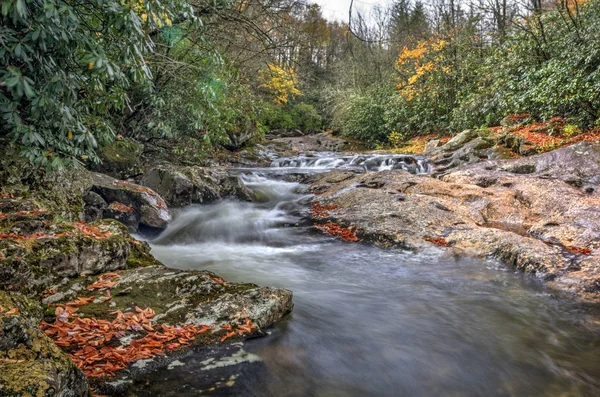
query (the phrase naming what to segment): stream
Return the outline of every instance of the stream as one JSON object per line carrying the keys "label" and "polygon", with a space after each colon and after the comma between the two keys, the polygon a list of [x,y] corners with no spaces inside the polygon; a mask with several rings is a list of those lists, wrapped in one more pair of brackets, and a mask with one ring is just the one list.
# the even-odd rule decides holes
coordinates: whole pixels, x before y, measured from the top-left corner
{"label": "stream", "polygon": [[307,222],[310,197],[301,183],[287,182],[276,176],[290,172],[314,172],[337,167],[410,168],[416,172],[427,172],[426,162],[382,159],[376,164],[344,157],[320,162],[289,159],[275,162],[272,169],[238,171],[244,183],[260,197],[260,203],[225,202],[182,208],[166,231],[151,243],[153,254],[166,265],[179,269],[208,269],[228,280],[288,288],[294,292],[294,312],[272,329],[269,336],[215,349],[210,356],[196,351],[131,386],[129,396],[315,396],[330,397],[369,396],[600,396],[600,323],[597,309],[560,297],[529,276],[516,273],[492,260],[454,257],[438,247],[416,254],[395,249],[382,249],[364,244],[346,243],[317,232]]}

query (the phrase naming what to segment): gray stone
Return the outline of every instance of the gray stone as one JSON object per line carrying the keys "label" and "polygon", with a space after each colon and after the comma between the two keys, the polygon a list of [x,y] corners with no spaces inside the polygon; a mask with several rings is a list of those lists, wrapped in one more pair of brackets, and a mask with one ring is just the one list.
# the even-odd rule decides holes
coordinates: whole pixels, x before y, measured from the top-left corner
{"label": "gray stone", "polygon": [[140,224],[154,228],[163,229],[167,226],[171,219],[171,214],[165,202],[160,195],[149,188],[128,182],[117,180],[107,175],[96,173],[92,173],[93,186],[92,191],[96,192],[106,201],[110,203],[117,202],[133,208],[140,215]]}

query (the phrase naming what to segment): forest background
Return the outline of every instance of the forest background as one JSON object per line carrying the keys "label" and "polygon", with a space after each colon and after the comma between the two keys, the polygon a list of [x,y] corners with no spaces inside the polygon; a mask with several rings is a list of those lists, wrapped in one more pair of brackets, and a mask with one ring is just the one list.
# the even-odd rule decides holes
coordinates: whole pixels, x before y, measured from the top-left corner
{"label": "forest background", "polygon": [[319,5],[296,0],[4,0],[1,5],[0,46],[0,133],[24,145],[23,154],[36,164],[50,168],[100,161],[99,149],[115,140],[165,143],[175,153],[191,152],[203,158],[218,150],[235,150],[263,140],[266,132],[278,129],[327,130],[359,140],[374,148],[394,148],[417,136],[440,136],[467,128],[487,129],[510,119],[552,123],[543,133],[573,136],[598,127],[600,116],[600,0],[427,0],[395,0],[387,6],[375,6],[365,14],[352,4],[345,22],[326,20]]}

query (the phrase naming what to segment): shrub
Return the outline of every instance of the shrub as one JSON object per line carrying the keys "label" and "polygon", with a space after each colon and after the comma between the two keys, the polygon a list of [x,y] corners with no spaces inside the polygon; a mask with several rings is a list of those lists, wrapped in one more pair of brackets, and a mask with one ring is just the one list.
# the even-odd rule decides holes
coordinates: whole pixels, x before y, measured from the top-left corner
{"label": "shrub", "polygon": [[350,101],[346,120],[343,127],[343,131],[345,135],[358,139],[374,147],[386,141],[388,132],[384,116],[385,112],[385,104],[377,100],[376,96],[357,96]]}
{"label": "shrub", "polygon": [[318,130],[322,128],[322,118],[314,107],[313,105],[305,103],[299,103],[290,108],[290,114],[293,121],[294,127],[299,129],[303,131],[313,131]]}

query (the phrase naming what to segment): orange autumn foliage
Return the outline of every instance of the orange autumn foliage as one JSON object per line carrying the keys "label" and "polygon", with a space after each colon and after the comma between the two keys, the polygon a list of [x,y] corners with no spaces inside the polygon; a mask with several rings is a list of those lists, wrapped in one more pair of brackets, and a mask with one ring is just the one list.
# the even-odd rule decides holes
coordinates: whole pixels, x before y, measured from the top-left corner
{"label": "orange autumn foliage", "polygon": [[348,228],[343,227],[332,222],[329,222],[325,224],[315,224],[315,227],[320,230],[335,237],[340,237],[343,241],[352,242],[359,242],[360,240],[357,235],[357,231],[355,227],[352,226]]}
{"label": "orange autumn foliage", "polygon": [[445,239],[441,237],[435,238],[430,237],[426,237],[425,240],[435,245],[442,247],[451,247],[452,245],[445,240]]}
{"label": "orange autumn foliage", "polygon": [[120,276],[116,273],[105,273],[99,277],[97,281],[88,286],[88,291],[92,291],[98,289],[108,288],[112,288],[116,283],[114,280],[118,279]]}
{"label": "orange autumn foliage", "polygon": [[330,204],[331,205],[321,205],[321,203],[317,201],[311,204],[311,214],[313,218],[325,218],[329,217],[330,213],[328,212],[333,211],[338,209],[338,206]]}
{"label": "orange autumn foliage", "polygon": [[[128,363],[162,354],[167,350],[190,344],[195,340],[195,336],[215,328],[205,325],[187,324],[183,326],[170,326],[163,324],[159,330],[154,330],[151,320],[156,314],[151,308],[141,309],[136,306],[135,313],[116,311],[112,313],[116,316],[113,321],[74,317],[77,308],[70,306],[63,307],[58,306],[55,311],[56,319],[53,325],[42,321],[41,328],[46,334],[54,339],[57,345],[63,347],[72,347],[85,346],[68,354],[78,367],[88,376],[93,377],[113,376],[116,371],[126,368]],[[132,340],[129,345],[108,346],[107,343],[132,333],[146,332],[142,338]],[[79,302],[90,298],[78,298]]]}

